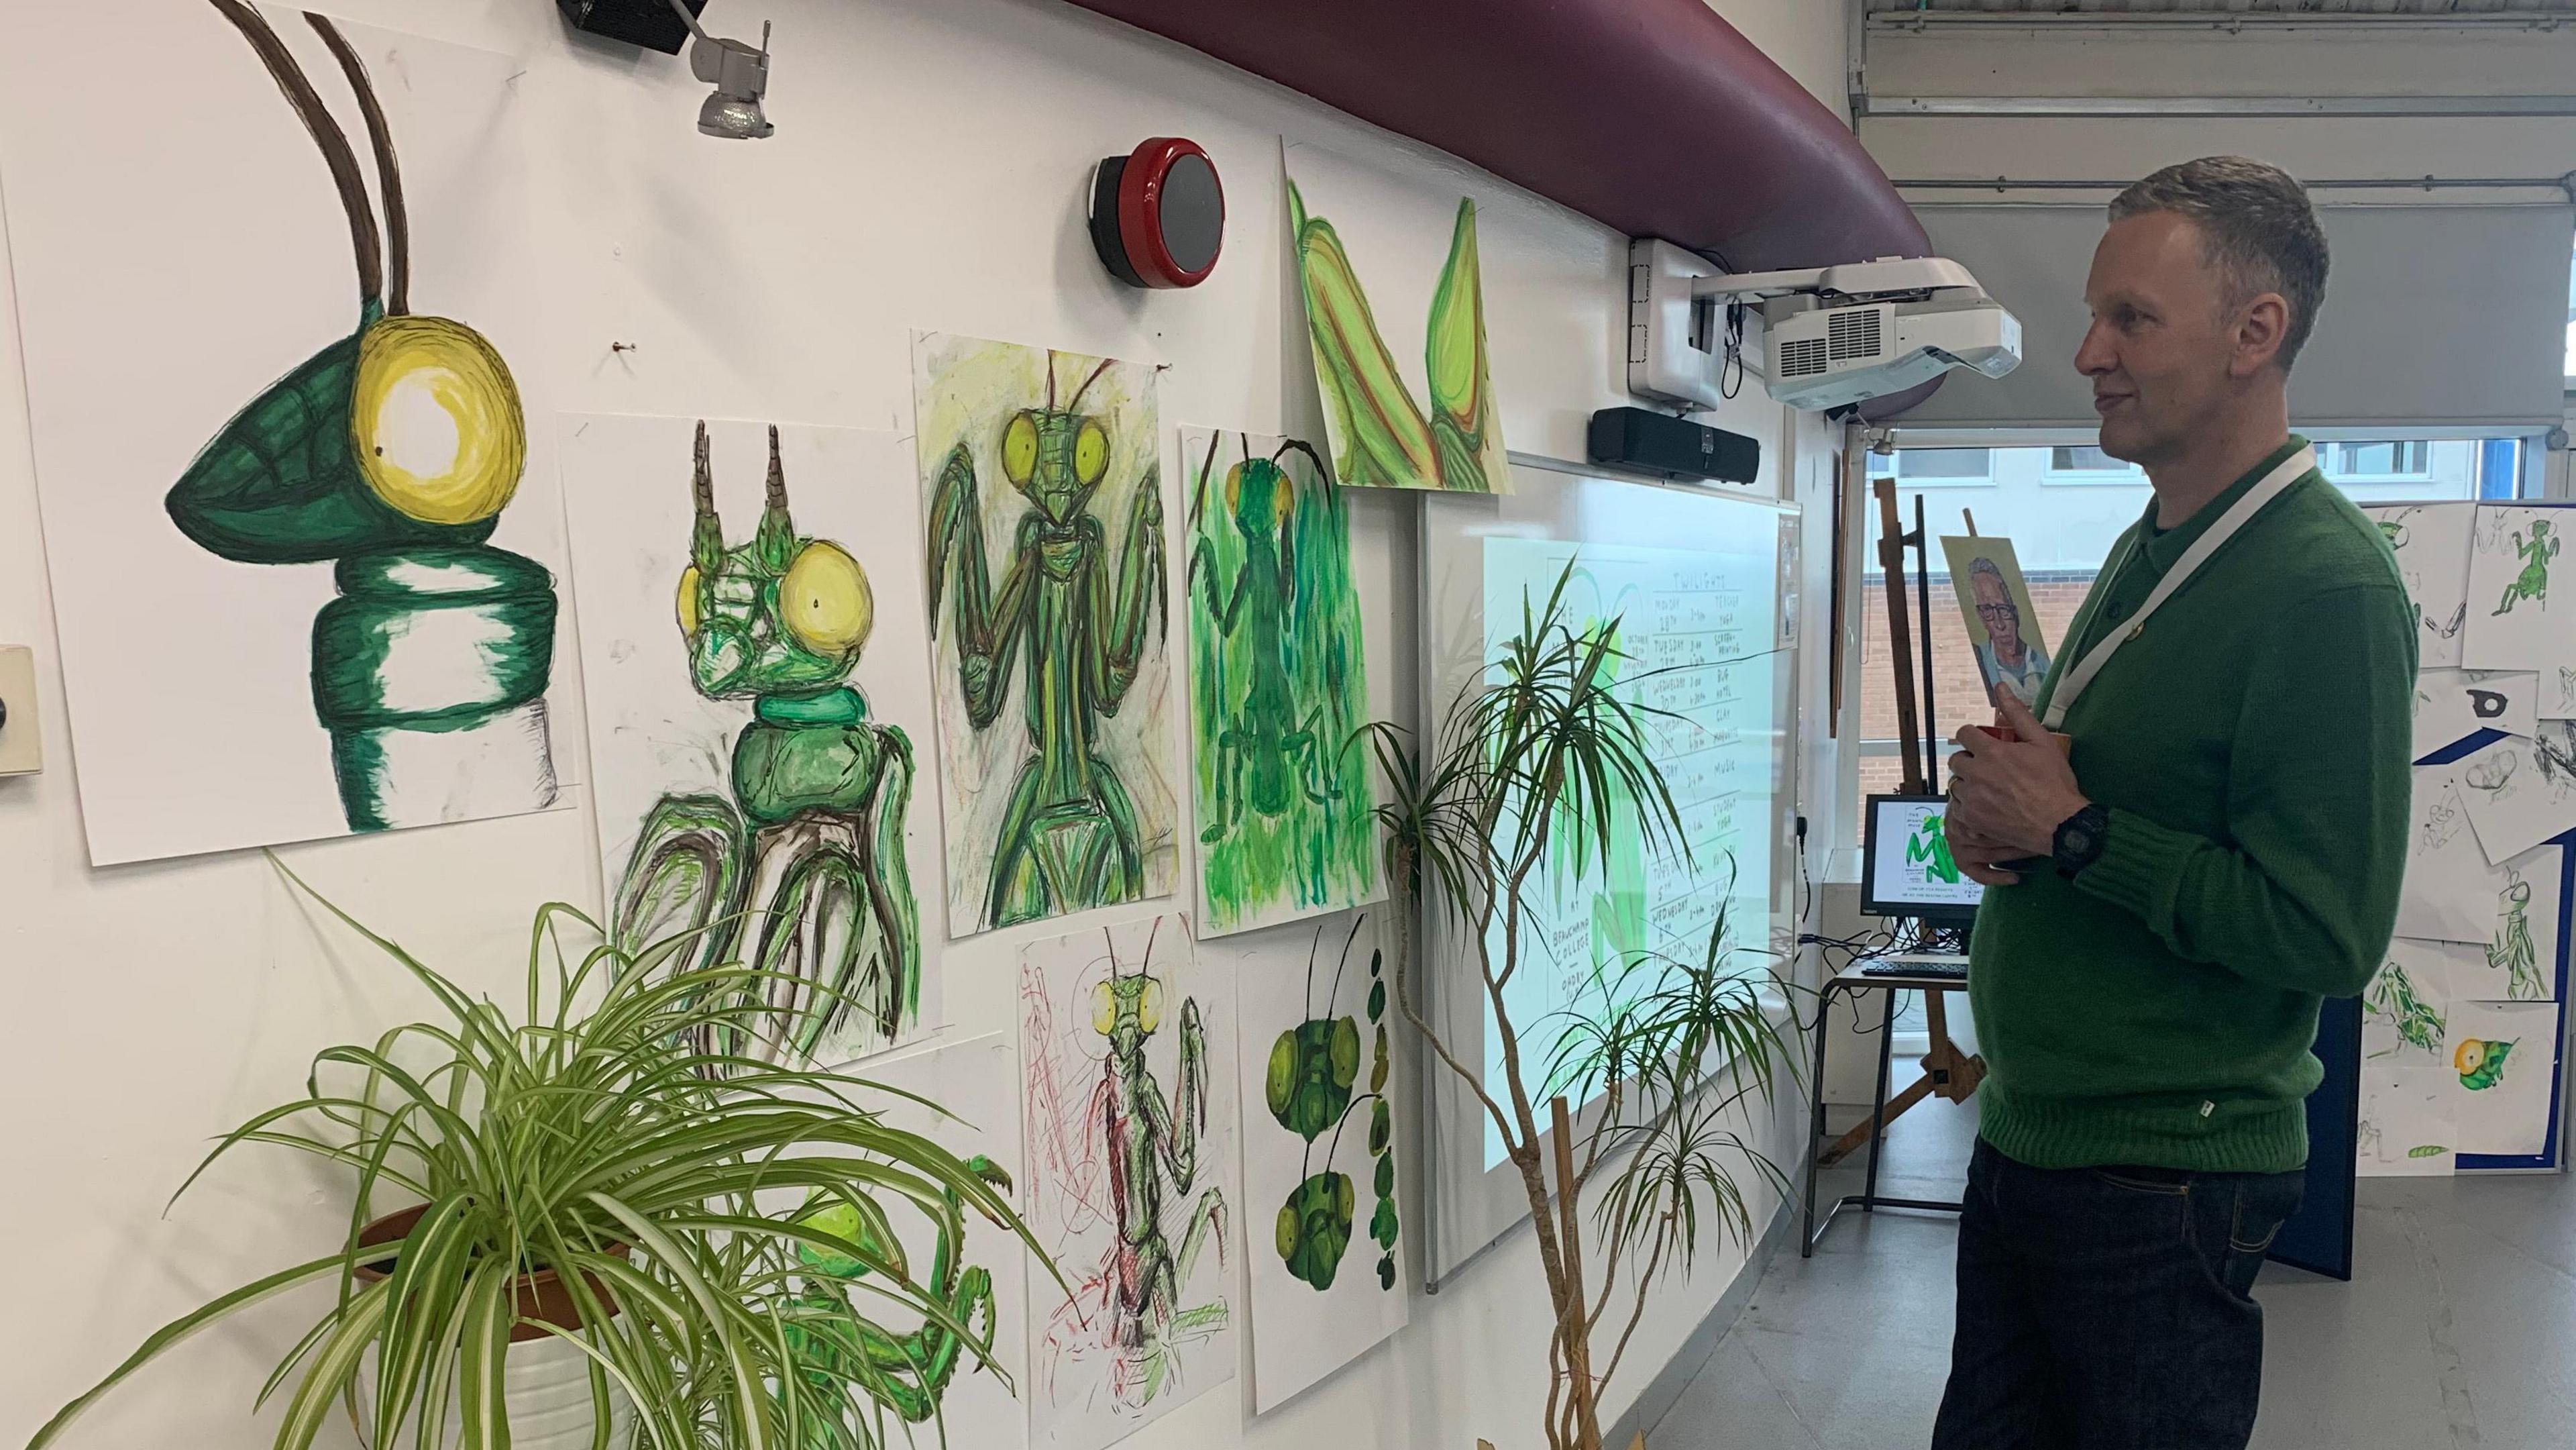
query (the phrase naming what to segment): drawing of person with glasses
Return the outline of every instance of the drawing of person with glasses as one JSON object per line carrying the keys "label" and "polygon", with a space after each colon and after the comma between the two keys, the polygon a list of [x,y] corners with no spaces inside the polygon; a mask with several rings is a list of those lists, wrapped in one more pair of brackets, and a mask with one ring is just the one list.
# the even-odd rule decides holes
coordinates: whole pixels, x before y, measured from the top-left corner
{"label": "drawing of person with glasses", "polygon": [[1975,613],[1987,639],[1974,647],[1978,666],[1990,696],[1996,688],[2008,689],[2026,705],[2033,705],[2051,664],[2042,643],[2033,635],[2024,635],[2024,615],[1998,563],[1980,556],[1971,562],[1969,584]]}

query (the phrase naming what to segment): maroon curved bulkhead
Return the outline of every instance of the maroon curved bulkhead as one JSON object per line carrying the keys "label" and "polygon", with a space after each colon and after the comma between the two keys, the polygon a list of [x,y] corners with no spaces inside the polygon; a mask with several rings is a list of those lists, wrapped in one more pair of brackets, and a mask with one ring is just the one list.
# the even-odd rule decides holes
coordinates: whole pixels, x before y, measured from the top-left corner
{"label": "maroon curved bulkhead", "polygon": [[[1843,122],[1701,0],[1072,0],[1075,4],[1167,37],[1451,154],[1634,237],[1657,236],[1710,254],[1735,271],[1749,271],[1928,255],[1931,247],[1919,220]],[[1933,385],[1869,404],[1871,416],[1889,416],[1929,395]]]}

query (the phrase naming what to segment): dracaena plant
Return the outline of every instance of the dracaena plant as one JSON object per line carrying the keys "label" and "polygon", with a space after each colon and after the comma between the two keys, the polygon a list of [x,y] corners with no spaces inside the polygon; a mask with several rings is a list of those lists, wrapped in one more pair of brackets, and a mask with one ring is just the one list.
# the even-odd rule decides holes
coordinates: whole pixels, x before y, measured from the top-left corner
{"label": "dracaena plant", "polygon": [[[856,1077],[710,1050],[704,1044],[784,1042],[793,1028],[769,1005],[777,975],[733,965],[694,967],[685,936],[627,954],[581,912],[557,902],[536,912],[517,1011],[477,997],[317,895],[322,905],[436,997],[440,1016],[316,1054],[304,1096],[256,1115],[222,1138],[196,1172],[249,1144],[306,1152],[345,1170],[352,1190],[345,1235],[327,1252],[253,1281],[168,1324],[38,1431],[29,1450],[52,1444],[87,1407],[191,1333],[294,1291],[328,1288],[328,1306],[259,1390],[259,1403],[286,1393],[277,1450],[304,1450],[341,1405],[373,1447],[508,1446],[503,1372],[513,1329],[529,1325],[581,1347],[590,1376],[596,1446],[607,1449],[611,1384],[633,1401],[637,1444],[669,1450],[869,1450],[888,1441],[887,1412],[906,1422],[936,1415],[936,1387],[959,1356],[996,1373],[989,1311],[977,1319],[908,1261],[896,1225],[924,1214],[952,1249],[967,1211],[1004,1226],[1047,1262],[1004,1196],[1007,1180],[881,1118],[892,1089]],[[548,1269],[571,1298],[573,1324],[541,1322],[519,1285]],[[370,1222],[416,1204],[424,1211],[397,1240],[361,1243]],[[830,1354],[837,1342],[878,1352]]]}
{"label": "dracaena plant", "polygon": [[[1516,1021],[1505,989],[1521,970],[1555,970],[1526,906],[1556,873],[1581,872],[1600,882],[1652,852],[1696,871],[1677,805],[1647,741],[1658,710],[1634,699],[1649,676],[1619,645],[1619,620],[1577,623],[1566,601],[1571,562],[1541,606],[1524,598],[1520,628],[1444,712],[1423,751],[1401,727],[1382,722],[1366,727],[1388,787],[1381,807],[1387,880],[1404,897],[1397,983],[1401,1012],[1494,1124],[1526,1192],[1552,1309],[1545,1443],[1553,1450],[1599,1450],[1598,1405],[1654,1286],[1693,1261],[1706,1223],[1741,1243],[1753,1229],[1740,1171],[1786,1189],[1785,1175],[1732,1127],[1752,1099],[1767,1105],[1793,1058],[1764,1002],[1779,985],[1760,957],[1728,946],[1724,908],[1698,957],[1597,948],[1570,1006],[1547,1024]],[[1446,990],[1482,993],[1484,1011],[1451,1017],[1488,1024],[1497,1088],[1418,1009],[1412,932],[1424,908],[1442,917],[1462,959]],[[1523,1055],[1523,1035],[1546,1025],[1559,1044],[1544,1062]],[[1591,1193],[1595,1261],[1587,1271],[1581,1206]],[[1723,901],[1733,882],[1710,865],[1699,877]],[[1616,1339],[1596,1357],[1595,1334],[1613,1330]]]}

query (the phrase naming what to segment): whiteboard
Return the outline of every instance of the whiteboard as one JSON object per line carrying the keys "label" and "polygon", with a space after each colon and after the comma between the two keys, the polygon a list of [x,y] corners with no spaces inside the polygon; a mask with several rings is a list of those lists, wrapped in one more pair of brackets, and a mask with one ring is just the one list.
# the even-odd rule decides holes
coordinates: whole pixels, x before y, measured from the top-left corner
{"label": "whiteboard", "polygon": [[[1535,891],[1525,891],[1523,965],[1504,993],[1533,1093],[1555,1048],[1551,1017],[1570,1004],[1593,967],[1649,950],[1698,961],[1723,910],[1725,940],[1748,971],[1789,936],[1795,854],[1790,762],[1795,704],[1797,513],[1769,500],[1693,487],[1622,480],[1516,457],[1512,496],[1426,496],[1422,540],[1422,743],[1428,751],[1461,693],[1489,680],[1494,649],[1522,631],[1524,597],[1534,618],[1563,576],[1568,622],[1578,629],[1617,619],[1623,696],[1664,713],[1646,716],[1645,734],[1682,819],[1691,859],[1646,851],[1633,833],[1613,831],[1611,871],[1563,860],[1542,871]],[[1527,1196],[1485,1109],[1448,1068],[1425,1055],[1432,1195],[1426,1265],[1435,1284],[1528,1216]],[[1425,910],[1421,980],[1433,1023],[1503,1102],[1491,1019],[1469,939],[1436,908]]]}

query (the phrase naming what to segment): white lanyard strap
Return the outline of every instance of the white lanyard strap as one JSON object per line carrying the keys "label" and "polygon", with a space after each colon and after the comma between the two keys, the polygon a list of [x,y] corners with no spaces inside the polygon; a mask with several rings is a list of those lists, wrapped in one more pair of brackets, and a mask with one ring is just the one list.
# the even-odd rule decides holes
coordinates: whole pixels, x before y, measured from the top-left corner
{"label": "white lanyard strap", "polygon": [[[2050,731],[2060,730],[2068,710],[2121,645],[2141,631],[2146,620],[2249,521],[2291,485],[2318,466],[2313,449],[2304,445],[2245,493],[2188,548],[2160,580],[2127,625],[2105,636],[2059,680],[2043,722]],[[2107,577],[2113,587],[2139,545],[2134,530],[2118,563]]]}

